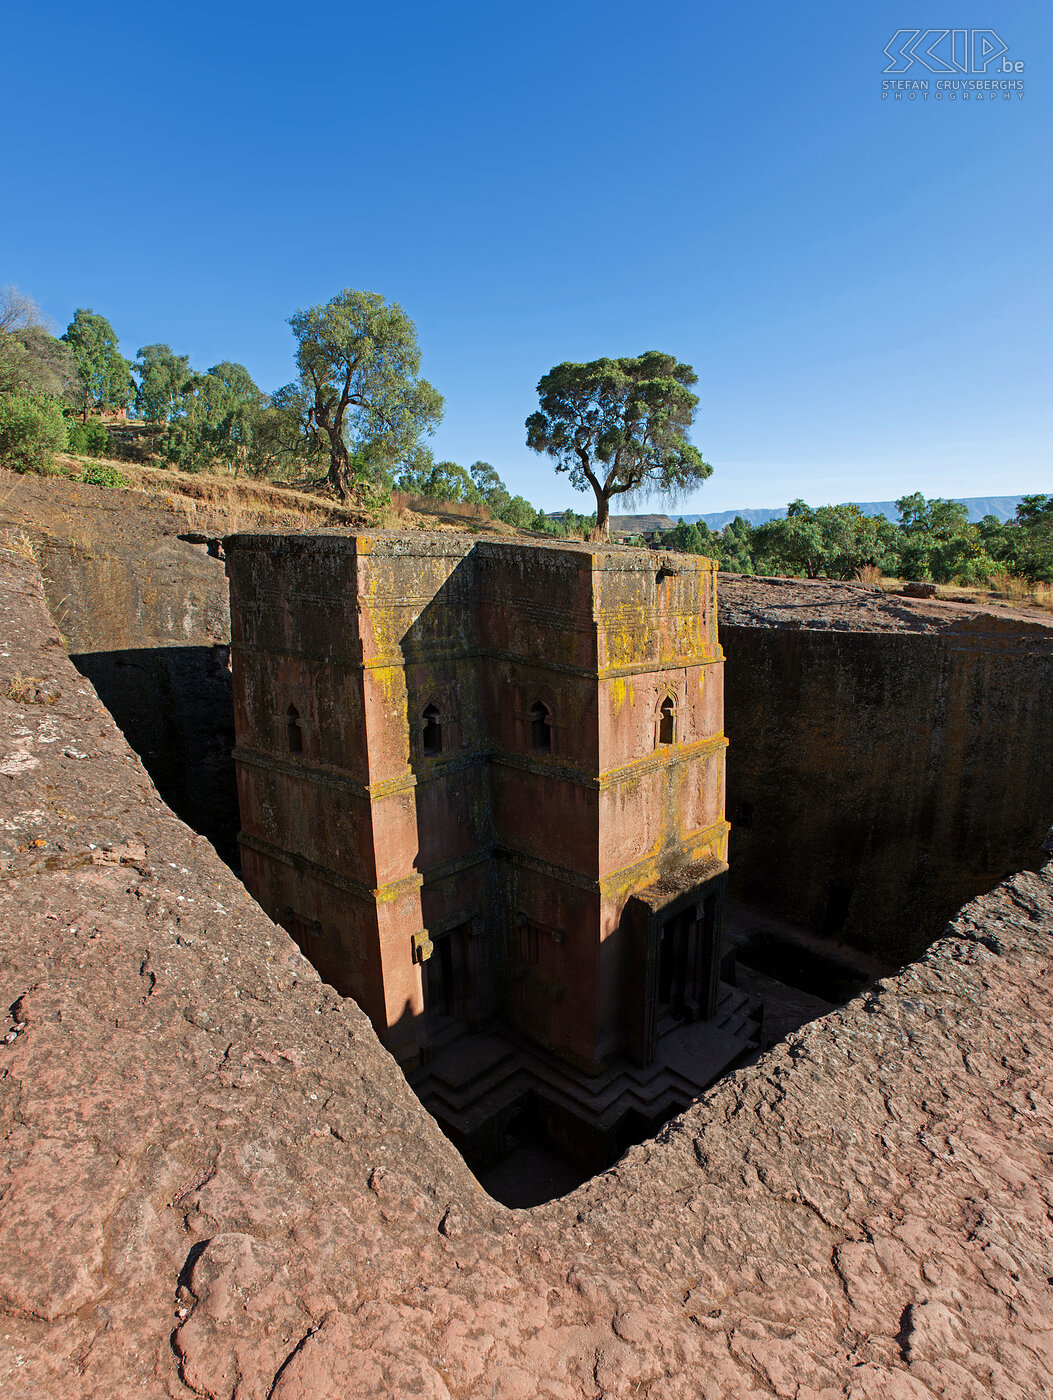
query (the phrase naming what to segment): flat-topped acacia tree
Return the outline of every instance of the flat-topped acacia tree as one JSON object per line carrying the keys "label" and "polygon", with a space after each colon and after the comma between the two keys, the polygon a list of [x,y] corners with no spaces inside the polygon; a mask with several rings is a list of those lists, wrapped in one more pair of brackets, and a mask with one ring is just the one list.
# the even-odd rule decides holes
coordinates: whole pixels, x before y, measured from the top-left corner
{"label": "flat-topped acacia tree", "polygon": [[615,495],[644,493],[672,497],[710,477],[712,470],[686,436],[700,400],[690,389],[698,381],[692,367],[656,350],[637,357],[607,358],[583,364],[563,363],[553,368],[537,385],[541,408],[526,420],[527,447],[554,458],[557,472],[568,472],[572,486],[583,491],[591,486],[596,498],[595,540],[607,538],[610,500]]}
{"label": "flat-topped acacia tree", "polygon": [[410,452],[423,433],[432,431],[442,416],[443,398],[427,381],[419,377],[420,353],[413,323],[399,304],[388,304],[381,295],[346,288],[326,304],[299,311],[289,320],[297,342],[298,386],[287,386],[276,395],[295,399],[302,407],[302,430],[310,450],[321,438],[329,454],[329,482],[346,501],[353,483],[352,455],[367,460],[396,460]]}

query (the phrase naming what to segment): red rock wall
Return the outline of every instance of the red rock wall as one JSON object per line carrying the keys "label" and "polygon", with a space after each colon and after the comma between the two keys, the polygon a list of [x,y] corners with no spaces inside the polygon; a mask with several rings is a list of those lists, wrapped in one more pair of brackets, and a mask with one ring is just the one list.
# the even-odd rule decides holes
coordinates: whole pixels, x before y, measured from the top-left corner
{"label": "red rock wall", "polygon": [[802,630],[728,624],[721,628],[727,655],[728,813],[732,821],[730,889],[742,898],[896,960],[917,956],[933,939],[958,906],[1034,859],[1053,812],[1053,734],[1046,697],[1053,692],[1053,635],[1041,626],[975,615],[946,629],[921,632]]}
{"label": "red rock wall", "polygon": [[[1053,1133],[1053,868],[1018,875],[967,907],[921,961],[731,1076],[652,1140],[567,1198],[530,1212],[510,1212],[487,1198],[411,1093],[358,1007],[329,988],[202,841],[167,810],[111,719],[64,655],[30,566],[0,558],[0,601],[8,653],[0,689],[0,782],[5,820],[0,852],[0,1111],[5,1149],[0,1164],[0,1388],[20,1400],[203,1396],[215,1400],[372,1400],[380,1394],[471,1400],[650,1396],[654,1400],[886,1400],[1045,1400],[1053,1367],[1049,1159]],[[49,706],[3,699],[14,673],[44,678],[58,695]]]}

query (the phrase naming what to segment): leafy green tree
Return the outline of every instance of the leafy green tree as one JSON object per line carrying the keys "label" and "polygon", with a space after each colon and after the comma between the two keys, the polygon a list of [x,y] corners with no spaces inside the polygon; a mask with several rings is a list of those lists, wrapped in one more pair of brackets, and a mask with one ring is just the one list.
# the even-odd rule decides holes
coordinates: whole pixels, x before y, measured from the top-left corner
{"label": "leafy green tree", "polygon": [[920,492],[898,499],[896,505],[900,516],[899,535],[899,570],[908,579],[931,578],[938,582],[946,582],[959,577],[964,581],[982,581],[992,565],[984,551],[982,534],[978,527],[969,523],[967,507],[956,501],[939,498],[926,499]]}
{"label": "leafy green tree", "polygon": [[62,339],[68,343],[72,351],[79,381],[78,406],[86,423],[88,411],[94,408],[125,408],[131,400],[135,390],[130,364],[119,352],[116,334],[106,318],[89,309],[78,308]]}
{"label": "leafy green tree", "polygon": [[499,518],[503,521],[523,530],[531,527],[537,515],[536,509],[522,495],[516,495],[511,497],[508,503],[499,513]]}
{"label": "leafy green tree", "polygon": [[193,472],[222,464],[236,476],[242,468],[258,471],[265,454],[255,452],[256,433],[264,424],[269,402],[243,365],[224,361],[202,374],[191,372],[186,358],[172,356],[167,346],[154,346],[143,360],[144,410],[154,415],[152,421],[160,427],[158,442],[162,458],[171,465]]}
{"label": "leafy green tree", "polygon": [[716,538],[704,522],[685,523],[681,518],[675,527],[662,533],[660,542],[662,548],[704,556],[717,557],[718,545]]}
{"label": "leafy green tree", "polygon": [[394,484],[397,489],[410,495],[421,496],[425,494],[425,488],[435,466],[433,453],[427,445],[419,443],[412,448],[401,465],[397,476],[394,480]]}
{"label": "leafy green tree", "polygon": [[583,539],[588,539],[595,527],[596,521],[595,513],[583,514],[578,513],[571,509],[567,509],[563,515],[563,532],[566,537],[579,537]]}
{"label": "leafy green tree", "polygon": [[421,494],[429,498],[441,501],[466,502],[477,502],[479,497],[471,477],[466,469],[451,461],[435,463],[428,475]]}
{"label": "leafy green tree", "polygon": [[208,412],[206,376],[192,373],[183,385],[168,414],[167,422],[159,435],[158,442],[161,457],[167,465],[192,473],[205,469],[212,460],[211,447],[207,440]]}
{"label": "leafy green tree", "polygon": [[487,462],[477,461],[468,469],[449,461],[435,463],[430,449],[419,444],[403,464],[394,484],[398,489],[413,495],[435,499],[486,505],[498,517],[512,498],[496,470]]}
{"label": "leafy green tree", "polygon": [[718,537],[719,543],[718,561],[722,570],[743,574],[754,574],[756,570],[753,554],[753,545],[754,527],[744,517],[738,516],[725,526]]}
{"label": "leafy green tree", "polygon": [[419,497],[437,501],[464,502],[479,503],[481,497],[468,470],[453,461],[435,462],[431,450],[419,444],[410,454],[394,483],[397,489]]}
{"label": "leafy green tree", "polygon": [[978,530],[983,550],[996,564],[1007,565],[1012,562],[1014,548],[1013,523],[1001,521],[992,513],[983,517],[978,526]]}
{"label": "leafy green tree", "polygon": [[478,497],[494,514],[500,516],[501,511],[508,505],[511,497],[504,482],[489,462],[477,461],[468,469]]}
{"label": "leafy green tree", "polygon": [[766,574],[787,573],[817,578],[823,571],[823,546],[822,531],[814,509],[799,499],[791,502],[785,518],[765,522],[755,528],[752,535],[753,550],[759,570]]}
{"label": "leafy green tree", "polygon": [[1014,562],[1016,571],[1033,582],[1053,582],[1053,495],[1036,494],[1024,496],[1016,508],[1014,524]]}
{"label": "leafy green tree", "polygon": [[255,435],[261,415],[267,405],[267,398],[254,382],[247,369],[239,363],[224,361],[208,370],[201,388],[205,406],[204,438],[214,460],[222,461],[236,477],[239,469],[251,462]]}
{"label": "leafy green tree", "polygon": [[49,471],[55,453],[66,445],[66,429],[62,405],[72,403],[71,391],[77,379],[70,347],[50,336],[46,319],[31,298],[12,287],[0,288],[0,464],[19,471]]}
{"label": "leafy green tree", "polygon": [[188,356],[176,356],[168,344],[156,343],[139,349],[134,369],[138,379],[135,396],[136,412],[146,423],[163,426],[169,422],[184,387],[191,378],[192,372]]}
{"label": "leafy green tree", "polygon": [[576,490],[593,489],[596,501],[596,538],[607,538],[610,500],[614,495],[656,494],[670,498],[710,477],[712,470],[686,436],[699,402],[691,388],[698,380],[692,368],[661,352],[650,351],[637,358],[603,359],[583,364],[565,363],[556,366],[537,384],[541,408],[526,420],[527,446],[554,459],[557,472],[566,472]]}
{"label": "leafy green tree", "polygon": [[303,469],[306,464],[303,452],[304,440],[299,430],[299,422],[271,400],[262,408],[255,421],[254,431],[245,466],[250,475],[260,477],[287,478]]}
{"label": "leafy green tree", "polygon": [[441,418],[443,399],[420,374],[420,354],[414,325],[400,305],[387,303],[379,294],[345,289],[328,303],[299,311],[289,320],[297,343],[298,386],[307,409],[305,438],[323,437],[328,446],[330,483],[345,501],[353,487],[352,452],[364,451],[363,459],[376,465],[386,460],[392,464],[407,456],[422,435],[432,431]]}
{"label": "leafy green tree", "polygon": [[55,454],[66,445],[66,430],[62,410],[56,401],[19,393],[0,395],[0,465],[19,472],[48,472]]}
{"label": "leafy green tree", "polygon": [[0,288],[0,395],[15,394],[36,396],[72,405],[77,376],[70,347],[49,334],[47,319],[31,298],[14,287]]}
{"label": "leafy green tree", "polygon": [[755,564],[762,572],[849,579],[865,566],[875,565],[883,570],[894,567],[898,559],[896,529],[883,517],[868,517],[854,504],[812,508],[799,499],[789,505],[786,518],[769,521],[757,527],[751,536]]}

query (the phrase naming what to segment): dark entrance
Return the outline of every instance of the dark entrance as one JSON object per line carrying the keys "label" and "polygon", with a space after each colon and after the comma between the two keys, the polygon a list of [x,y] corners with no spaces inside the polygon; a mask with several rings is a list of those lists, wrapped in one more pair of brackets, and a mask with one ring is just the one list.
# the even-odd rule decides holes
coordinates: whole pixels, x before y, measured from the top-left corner
{"label": "dark entrance", "polygon": [[688,909],[669,918],[662,927],[659,951],[659,964],[657,998],[660,1012],[667,1011],[682,1019],[687,1013],[687,1004],[694,990],[690,956],[695,937],[696,920],[695,909]]}
{"label": "dark entrance", "polygon": [[441,1028],[451,1022],[467,1020],[469,993],[468,925],[459,925],[433,937],[434,948],[431,955],[424,964],[424,989],[425,1011],[431,1029]]}
{"label": "dark entrance", "polygon": [[656,994],[659,1014],[669,1013],[681,1019],[707,1017],[713,1014],[711,1003],[715,981],[717,894],[710,893],[703,898],[673,913],[662,922],[660,935]]}
{"label": "dark entrance", "polygon": [[714,872],[713,864],[698,867],[700,878],[692,886],[688,869],[668,885],[662,880],[633,896],[626,908],[625,918],[636,964],[640,970],[640,998],[626,1010],[632,1056],[645,1065],[652,1062],[663,1022],[668,1030],[670,1020],[709,1020],[716,1014],[719,976],[721,922],[726,866],[719,864]]}

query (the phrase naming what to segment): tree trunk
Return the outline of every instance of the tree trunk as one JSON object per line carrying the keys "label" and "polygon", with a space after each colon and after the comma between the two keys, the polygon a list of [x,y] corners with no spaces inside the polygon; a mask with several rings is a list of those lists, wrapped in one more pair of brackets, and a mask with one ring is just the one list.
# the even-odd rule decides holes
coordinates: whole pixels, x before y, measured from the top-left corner
{"label": "tree trunk", "polygon": [[596,522],[590,537],[593,541],[604,542],[609,541],[609,498],[599,490],[595,490],[596,502]]}
{"label": "tree trunk", "polygon": [[342,502],[346,503],[350,495],[350,462],[347,447],[341,437],[335,437],[330,433],[330,466],[327,480],[336,490]]}

